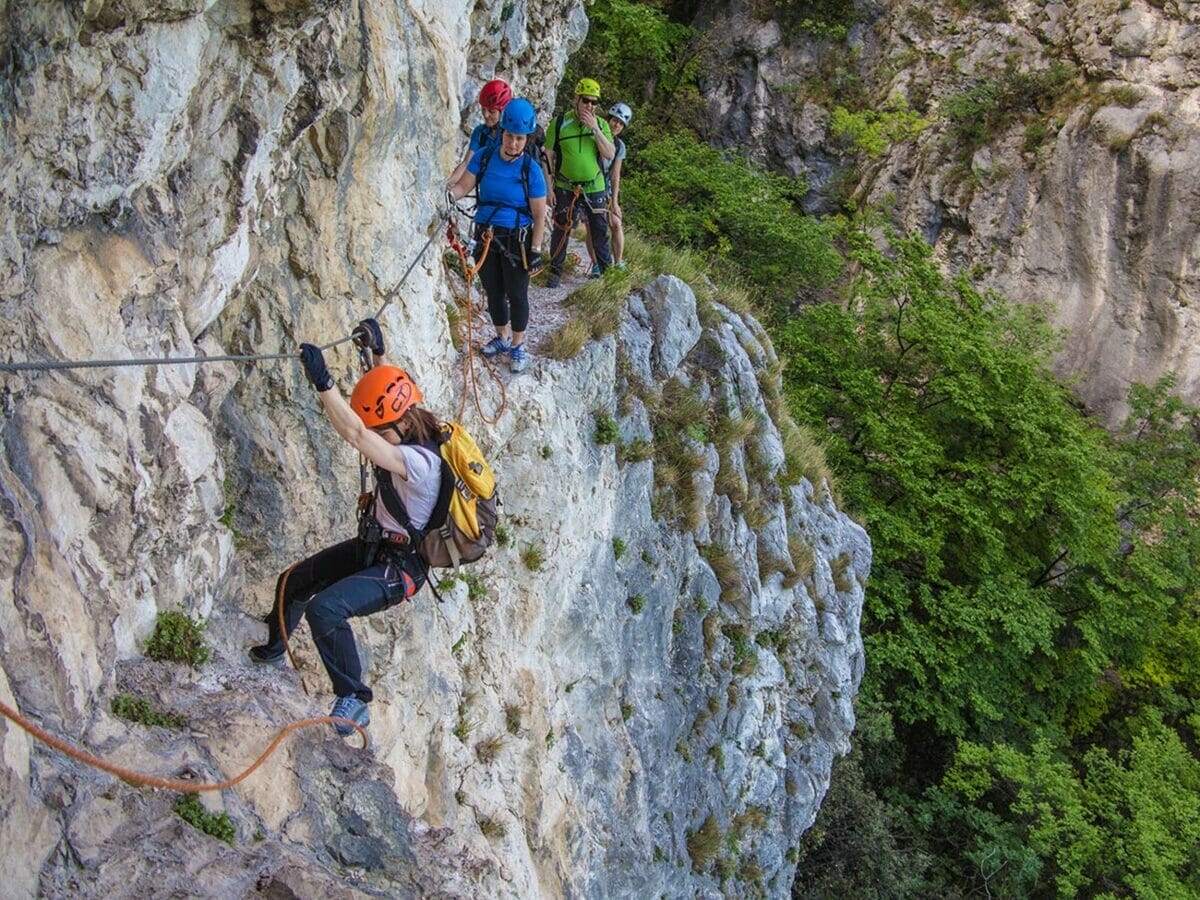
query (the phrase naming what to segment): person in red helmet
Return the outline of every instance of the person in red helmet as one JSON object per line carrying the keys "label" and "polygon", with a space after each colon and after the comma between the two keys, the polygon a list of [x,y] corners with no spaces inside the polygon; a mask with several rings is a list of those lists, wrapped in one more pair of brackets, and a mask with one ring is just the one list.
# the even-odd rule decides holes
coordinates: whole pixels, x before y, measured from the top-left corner
{"label": "person in red helmet", "polygon": [[502,111],[513,98],[513,93],[509,84],[501,79],[494,79],[487,82],[480,91],[479,101],[484,121],[473,129],[467,149],[462,160],[451,174],[446,185],[447,189],[461,178],[472,158],[486,146],[499,143],[500,137],[499,119]]}
{"label": "person in red helmet", "polygon": [[[398,521],[384,501],[379,483],[361,515],[359,535],[324,549],[288,568],[277,580],[275,606],[267,616],[268,641],[249,650],[252,661],[283,664],[286,649],[280,627],[280,606],[288,636],[304,617],[337,697],[330,715],[366,726],[369,722],[368,704],[374,695],[365,682],[350,619],[382,611],[412,597],[425,581],[427,568],[415,550],[437,502],[441,485],[441,460],[437,451],[438,419],[419,405],[423,398],[419,387],[403,369],[385,363],[382,331],[375,319],[365,319],[354,331],[355,344],[371,350],[374,366],[361,377],[348,402],[336,388],[319,347],[303,343],[300,354],[307,378],[318,392],[325,413],[338,435],[375,466],[377,479],[388,478],[402,504],[405,521]],[[335,731],[344,736],[354,732],[348,724],[336,724]]]}

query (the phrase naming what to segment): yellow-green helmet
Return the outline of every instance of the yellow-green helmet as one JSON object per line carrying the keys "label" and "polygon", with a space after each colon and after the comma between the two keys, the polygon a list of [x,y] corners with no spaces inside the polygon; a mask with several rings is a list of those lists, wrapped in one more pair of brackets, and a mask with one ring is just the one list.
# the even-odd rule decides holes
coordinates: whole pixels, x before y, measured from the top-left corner
{"label": "yellow-green helmet", "polygon": [[600,98],[600,84],[595,80],[587,77],[579,79],[575,87],[575,96],[588,96]]}

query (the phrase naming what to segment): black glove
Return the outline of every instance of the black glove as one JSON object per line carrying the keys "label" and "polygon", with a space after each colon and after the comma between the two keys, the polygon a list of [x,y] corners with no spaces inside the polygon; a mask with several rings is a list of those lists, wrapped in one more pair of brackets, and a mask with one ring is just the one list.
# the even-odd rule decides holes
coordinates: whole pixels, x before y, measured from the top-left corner
{"label": "black glove", "polygon": [[527,260],[527,271],[531,277],[536,275],[544,268],[544,260],[541,253],[536,251],[529,254]]}
{"label": "black glove", "polygon": [[369,349],[374,355],[381,356],[385,353],[384,341],[380,325],[375,318],[368,318],[360,321],[351,334],[356,346]]}
{"label": "black glove", "polygon": [[329,371],[325,362],[322,350],[317,346],[305,343],[300,346],[300,357],[308,379],[318,392],[324,392],[330,390],[334,385],[334,380]]}

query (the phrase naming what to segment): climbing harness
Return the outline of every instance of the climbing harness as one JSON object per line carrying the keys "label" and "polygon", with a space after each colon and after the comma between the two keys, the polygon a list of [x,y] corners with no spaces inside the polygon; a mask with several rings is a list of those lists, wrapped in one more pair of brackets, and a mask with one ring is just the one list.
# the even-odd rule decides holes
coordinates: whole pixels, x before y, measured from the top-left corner
{"label": "climbing harness", "polygon": [[0,712],[35,738],[83,763],[114,775],[129,783],[188,793],[197,793],[223,790],[236,785],[247,778],[262,765],[268,757],[272,755],[287,735],[302,728],[326,724],[347,724],[354,727],[362,736],[363,742],[360,749],[366,750],[369,740],[365,728],[358,723],[341,717],[324,716],[304,719],[291,723],[280,730],[264,752],[246,769],[234,777],[215,783],[199,783],[177,779],[169,779],[137,772],[108,762],[69,743],[56,737],[28,720],[17,711],[0,701]]}

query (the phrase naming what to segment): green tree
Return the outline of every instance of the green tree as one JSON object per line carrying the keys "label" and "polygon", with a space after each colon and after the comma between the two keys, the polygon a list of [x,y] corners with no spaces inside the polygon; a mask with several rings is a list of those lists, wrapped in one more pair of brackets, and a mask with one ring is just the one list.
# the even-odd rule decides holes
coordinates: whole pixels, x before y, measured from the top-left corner
{"label": "green tree", "polygon": [[798,204],[806,189],[805,183],[761,170],[735,154],[724,154],[685,132],[675,132],[651,143],[638,155],[638,163],[625,177],[624,197],[635,210],[638,228],[646,233],[701,250],[716,264],[732,271],[770,293],[790,298],[799,290],[813,289],[829,282],[840,269],[840,258],[833,246],[830,228],[799,211]]}
{"label": "green tree", "polygon": [[[881,250],[875,237],[852,231],[846,237],[857,274],[842,304],[820,304],[776,324],[776,345],[788,359],[784,382],[794,416],[829,428],[829,455],[848,503],[863,517],[876,551],[863,628],[869,664],[862,697],[894,721],[894,741],[863,740],[864,783],[854,802],[871,795],[896,822],[896,840],[917,847],[928,864],[920,894],[983,891],[1015,896],[1121,890],[1153,896],[1186,896],[1197,888],[1193,836],[1196,724],[1200,539],[1197,529],[1200,413],[1173,397],[1171,380],[1130,392],[1130,420],[1113,438],[1084,416],[1047,367],[1058,340],[1042,311],[976,290],[964,277],[946,278],[920,238],[896,239]],[[1156,779],[1170,789],[1135,799],[1135,789]]]}

